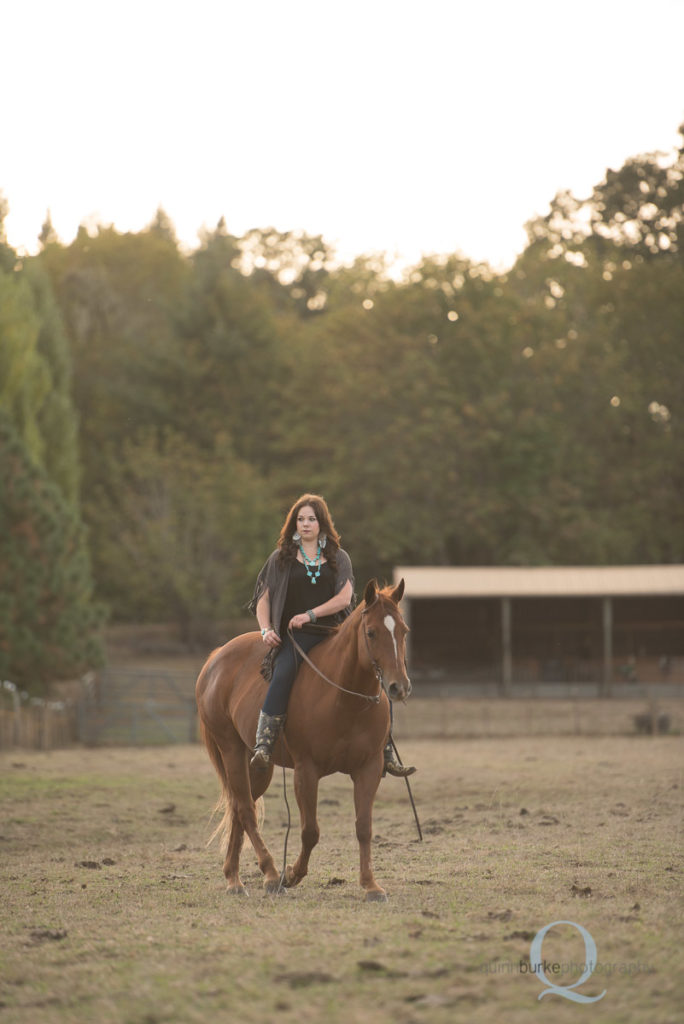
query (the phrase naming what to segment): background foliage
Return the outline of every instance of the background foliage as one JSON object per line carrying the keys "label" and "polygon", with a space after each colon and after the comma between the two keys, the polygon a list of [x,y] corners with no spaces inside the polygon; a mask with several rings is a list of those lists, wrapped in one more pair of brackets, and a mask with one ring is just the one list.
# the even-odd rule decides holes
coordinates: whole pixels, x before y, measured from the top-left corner
{"label": "background foliage", "polygon": [[82,524],[57,487],[31,460],[25,447],[6,416],[0,412],[0,460],[6,480],[0,495],[0,669],[0,677],[31,689],[34,693],[48,691],[50,680],[72,676],[98,664],[103,656],[97,633],[103,611],[93,599],[88,553]]}
{"label": "background foliage", "polygon": [[193,253],[182,252],[163,210],[143,232],[122,234],[105,225],[63,246],[47,220],[38,255],[19,263],[0,235],[0,407],[24,453],[24,461],[3,462],[3,473],[41,473],[73,516],[87,525],[95,592],[118,621],[175,619],[190,643],[205,620],[220,619],[244,609],[256,571],[274,544],[284,512],[302,490],[320,491],[327,497],[362,586],[369,575],[388,576],[395,564],[566,564],[676,562],[684,560],[684,447],[681,418],[684,370],[684,147],[673,158],[651,153],[630,159],[582,200],[564,192],[554,198],[548,214],[528,224],[528,245],[510,272],[499,274],[458,254],[427,256],[396,280],[380,253],[342,267],[323,238],[258,228],[238,239],[221,221]]}

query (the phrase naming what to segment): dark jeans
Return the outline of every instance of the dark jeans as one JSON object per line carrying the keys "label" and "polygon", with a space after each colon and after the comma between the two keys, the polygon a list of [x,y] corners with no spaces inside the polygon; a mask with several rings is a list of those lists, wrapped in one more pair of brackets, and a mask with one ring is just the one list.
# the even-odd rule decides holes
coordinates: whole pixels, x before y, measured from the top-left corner
{"label": "dark jeans", "polygon": [[[263,711],[269,715],[282,715],[286,713],[291,690],[302,658],[295,650],[289,636],[285,635],[274,662],[273,672],[267,695],[264,702]],[[307,653],[326,636],[323,635],[308,634],[300,630],[295,630],[295,637],[299,646]]]}

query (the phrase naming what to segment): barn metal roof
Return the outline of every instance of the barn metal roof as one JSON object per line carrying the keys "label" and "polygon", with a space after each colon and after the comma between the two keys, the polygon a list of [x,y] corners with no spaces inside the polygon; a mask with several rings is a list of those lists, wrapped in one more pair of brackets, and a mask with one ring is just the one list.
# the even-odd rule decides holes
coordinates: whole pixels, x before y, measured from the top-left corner
{"label": "barn metal roof", "polygon": [[394,570],[395,583],[404,578],[406,586],[406,598],[490,597],[577,597],[600,596],[659,596],[684,595],[684,565],[629,565],[621,566],[467,567],[400,566]]}

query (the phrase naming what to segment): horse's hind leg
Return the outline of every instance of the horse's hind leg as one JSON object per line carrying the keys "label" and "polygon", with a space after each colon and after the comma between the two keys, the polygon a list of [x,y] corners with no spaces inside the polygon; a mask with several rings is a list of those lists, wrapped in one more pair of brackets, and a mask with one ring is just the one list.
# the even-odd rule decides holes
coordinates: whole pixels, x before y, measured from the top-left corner
{"label": "horse's hind leg", "polygon": [[270,780],[270,775],[262,782],[263,790],[258,787],[253,795],[250,783],[248,764],[248,750],[230,721],[223,720],[219,736],[213,733],[203,723],[202,730],[208,752],[221,781],[223,790],[224,818],[217,832],[222,832],[227,839],[226,852],[223,869],[230,893],[244,893],[245,889],[239,877],[239,862],[246,832],[256,853],[259,865],[265,877],[265,885],[267,889],[278,887],[280,878],[270,854],[259,831],[254,797],[261,796]]}
{"label": "horse's hind leg", "polygon": [[[231,812],[230,829],[223,871],[227,881],[228,891],[237,894],[245,894],[246,890],[239,877],[239,863],[244,841],[245,830],[242,823],[238,809],[237,801],[231,799]],[[253,801],[258,800],[266,790],[271,780],[272,770],[266,771],[250,772],[250,786]]]}
{"label": "horse's hind leg", "polygon": [[[248,764],[248,749],[238,737],[239,745],[233,745],[221,751],[230,788],[233,817],[229,847],[224,869],[227,879],[229,871],[236,874],[244,833],[248,836],[256,854],[259,866],[264,876],[264,886],[268,892],[278,890],[280,882],[280,875],[258,827],[256,807],[250,783]],[[257,797],[262,794],[257,791]]]}
{"label": "horse's hind leg", "polygon": [[[246,890],[239,877],[239,859],[244,840],[244,832],[233,796],[231,783],[222,746],[202,720],[201,730],[208,753],[221,782],[222,796],[217,809],[222,808],[224,812],[222,820],[212,838],[220,834],[222,838],[221,847],[226,849],[223,870],[226,878],[228,891],[237,894],[245,894]],[[225,733],[222,737],[223,749],[229,741],[239,737],[231,729],[233,736],[229,738]]]}
{"label": "horse's hind leg", "polygon": [[230,808],[230,830],[223,869],[224,875],[226,879],[228,892],[235,894],[246,894],[246,890],[239,876],[239,862],[244,840],[244,829],[240,821],[235,804]]}

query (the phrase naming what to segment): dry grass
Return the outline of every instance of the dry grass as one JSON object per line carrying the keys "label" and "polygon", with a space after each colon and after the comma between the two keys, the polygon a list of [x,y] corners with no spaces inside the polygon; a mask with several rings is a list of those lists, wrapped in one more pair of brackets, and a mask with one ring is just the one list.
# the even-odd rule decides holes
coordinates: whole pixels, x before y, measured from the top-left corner
{"label": "dry grass", "polygon": [[[0,757],[0,845],[3,879],[0,1013],[5,1024],[204,1022],[369,1022],[525,1022],[544,1013],[563,1023],[582,1015],[600,1022],[678,1022],[684,999],[680,969],[683,775],[682,741],[676,737],[545,737],[430,741],[406,737],[401,754],[421,766],[412,783],[426,839],[419,843],[402,781],[384,780],[376,802],[374,855],[377,875],[390,894],[386,905],[364,904],[357,882],[358,869],[350,782],[341,776],[322,781],[320,797],[321,844],[313,854],[310,875],[294,893],[276,898],[264,896],[250,850],[245,851],[243,877],[252,895],[245,900],[225,895],[218,851],[205,846],[217,784],[203,749],[191,746],[144,750],[74,750],[44,754],[17,752]],[[543,985],[518,969],[529,958],[531,937],[543,926],[555,920],[574,920],[592,932],[602,969],[582,986],[582,993],[606,996],[588,1008],[551,995],[537,1001]],[[266,798],[265,834],[278,861],[282,855],[284,808],[279,775]],[[585,947],[574,929],[558,928],[543,943],[548,961],[582,961]],[[290,861],[298,844],[296,826],[290,836]]]}

